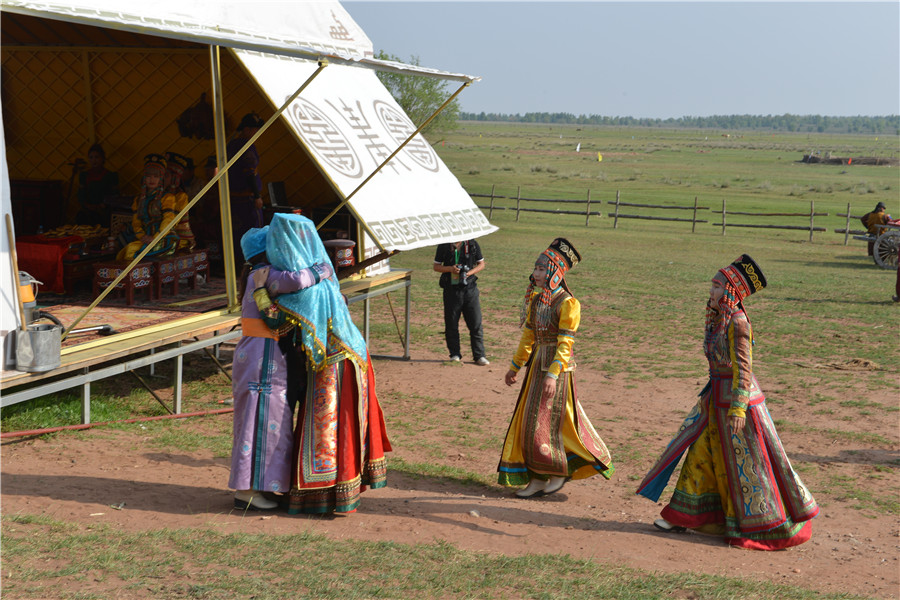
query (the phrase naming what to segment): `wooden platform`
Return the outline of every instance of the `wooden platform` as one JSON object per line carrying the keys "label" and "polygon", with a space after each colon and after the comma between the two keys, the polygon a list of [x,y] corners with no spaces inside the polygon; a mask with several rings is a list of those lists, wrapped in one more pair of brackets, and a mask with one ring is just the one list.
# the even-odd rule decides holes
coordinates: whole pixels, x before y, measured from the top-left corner
{"label": "wooden platform", "polygon": [[[181,362],[184,354],[240,338],[240,313],[225,309],[195,314],[158,307],[146,311],[147,327],[133,322],[139,310],[97,306],[78,327],[101,323],[109,323],[124,329],[124,320],[131,320],[132,329],[104,337],[92,336],[88,340],[62,347],[60,367],[44,373],[29,373],[12,370],[0,372],[1,407],[80,386],[83,390],[83,423],[90,423],[90,383],[165,360],[176,359],[174,412],[180,412],[181,396]],[[396,270],[375,276],[341,281],[341,289],[350,303],[365,302],[363,333],[368,345],[369,300],[392,291],[405,290],[405,331],[403,355],[395,358],[409,359],[409,335],[411,270]]]}
{"label": "wooden platform", "polygon": [[172,313],[176,318],[160,326],[140,329],[64,348],[61,353],[61,366],[52,371],[44,373],[29,373],[12,370],[0,372],[0,390],[6,390],[12,387],[39,381],[70,372],[77,371],[100,364],[124,358],[132,355],[217,331],[225,331],[240,326],[240,315],[235,313],[194,315],[186,318],[183,312]]}
{"label": "wooden platform", "polygon": [[177,313],[178,319],[159,325],[110,336],[106,338],[64,348],[61,353],[61,364],[58,368],[42,373],[31,373],[16,371],[3,371],[0,375],[0,389],[3,393],[0,403],[3,407],[75,387],[82,386],[82,423],[90,423],[90,383],[169,359],[175,359],[175,372],[173,384],[175,396],[172,412],[181,413],[182,358],[184,354],[240,338],[240,314],[220,311],[185,317],[183,312]]}

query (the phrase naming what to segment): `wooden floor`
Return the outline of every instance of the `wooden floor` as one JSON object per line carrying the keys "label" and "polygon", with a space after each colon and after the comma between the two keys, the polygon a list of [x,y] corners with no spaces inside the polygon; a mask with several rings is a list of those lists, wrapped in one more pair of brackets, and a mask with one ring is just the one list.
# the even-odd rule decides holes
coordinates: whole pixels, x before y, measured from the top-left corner
{"label": "wooden floor", "polygon": [[[170,319],[164,319],[153,325],[65,347],[61,351],[61,365],[51,371],[43,373],[31,373],[5,370],[0,373],[0,390],[5,390],[74,372],[82,371],[102,364],[124,359],[139,353],[218,332],[225,332],[240,325],[240,314],[223,311],[186,316],[184,312],[173,311],[169,313]],[[112,320],[110,311],[123,309],[102,309],[98,307],[96,317],[102,320],[104,316]]]}
{"label": "wooden floor", "polygon": [[[100,304],[78,322],[74,330],[108,324],[115,332],[110,335],[100,335],[96,332],[71,333],[63,340],[60,366],[44,373],[31,373],[13,370],[0,370],[0,391],[16,393],[35,384],[39,387],[59,379],[74,378],[81,374],[133,359],[145,352],[170,349],[180,344],[196,343],[198,339],[213,337],[240,328],[240,311],[231,312],[226,308],[199,313],[186,312],[185,306],[161,305],[120,306],[104,306]],[[341,281],[341,290],[351,302],[365,300],[395,288],[409,287],[411,271],[397,270],[369,277]],[[86,307],[79,304],[41,304],[41,310],[54,315],[65,327],[69,327],[79,319]],[[186,304],[198,307],[204,304],[201,299],[190,299]],[[367,315],[364,334],[368,336]],[[409,304],[407,299],[407,338]],[[403,355],[408,357],[408,346]]]}

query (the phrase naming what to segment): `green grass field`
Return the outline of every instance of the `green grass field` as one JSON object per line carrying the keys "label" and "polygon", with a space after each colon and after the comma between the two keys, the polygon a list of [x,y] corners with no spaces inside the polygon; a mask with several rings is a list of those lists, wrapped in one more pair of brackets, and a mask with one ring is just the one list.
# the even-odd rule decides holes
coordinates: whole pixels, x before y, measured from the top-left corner
{"label": "green grass field", "polygon": [[[469,193],[528,197],[582,199],[589,193],[603,215],[586,224],[583,216],[522,213],[517,223],[513,210],[496,210],[492,221],[500,230],[480,240],[489,266],[480,281],[491,360],[506,361],[513,345],[505,333],[518,322],[518,308],[534,259],[556,235],[568,237],[583,255],[583,263],[571,272],[568,281],[586,309],[579,344],[579,365],[639,382],[646,378],[696,378],[706,368],[698,345],[709,278],[744,251],[760,262],[770,285],[746,303],[757,339],[753,354],[762,380],[817,410],[843,410],[861,418],[868,411],[897,411],[899,407],[850,402],[862,376],[870,389],[897,390],[900,367],[899,308],[891,301],[896,273],[879,268],[866,255],[865,244],[832,232],[846,223],[837,213],[863,214],[882,200],[894,216],[900,216],[898,169],[889,167],[807,165],[796,162],[809,150],[844,156],[899,156],[899,137],[750,134],[724,137],[717,132],[466,123],[433,145]],[[758,598],[833,598],[804,590],[694,574],[658,575],[603,566],[568,556],[490,557],[437,544],[418,546],[331,541],[313,535],[283,538],[163,530],[144,534],[88,529],[25,515],[3,515],[5,571],[14,568],[24,590],[35,590],[70,572],[88,572],[123,581],[123,589],[151,580],[158,597],[223,598],[281,598],[300,590],[319,598],[475,597]],[[732,228],[723,236],[720,227],[658,221],[623,220],[615,230],[607,214],[618,190],[624,202],[676,205],[694,204],[720,209],[723,197],[731,211],[804,212],[813,200],[819,225],[829,228],[809,242],[807,232]],[[425,248],[392,257],[394,268],[413,269],[413,340],[431,350],[443,353],[440,289],[431,267],[434,248]],[[93,421],[163,413],[150,396],[124,377],[93,384]],[[2,431],[79,423],[79,398],[65,393],[3,409]],[[209,407],[193,405],[193,398],[230,394],[228,381],[199,358],[188,360],[184,412]],[[228,455],[230,426],[205,439],[184,439],[176,424],[148,424],[146,433],[167,447],[211,447],[218,456]],[[372,351],[397,351],[397,331],[387,309],[372,317]],[[471,473],[431,473],[423,465],[398,463],[405,472],[483,485],[484,481]],[[313,568],[292,574],[277,556],[318,556]],[[70,564],[52,569],[37,568],[40,556],[63,551],[72,557]],[[10,534],[23,527],[39,534],[25,538]],[[509,588],[512,581],[534,581],[532,588]],[[659,209],[641,209],[641,214],[678,216]],[[367,573],[359,579],[342,579],[334,573]],[[837,367],[852,364],[868,364],[864,372]],[[253,571],[235,578],[238,564]],[[389,555],[375,564],[366,558]],[[896,511],[896,502],[880,511]]]}
{"label": "green grass field", "polygon": [[[866,213],[879,201],[884,201],[892,214],[899,214],[898,188],[899,180],[897,168],[800,164],[803,154],[817,151],[843,157],[900,157],[898,136],[871,136],[770,133],[723,134],[713,130],[617,129],[571,126],[466,123],[434,145],[443,159],[471,194],[490,194],[492,186],[497,194],[515,197],[518,188],[523,197],[585,199],[590,189],[593,201],[612,201],[618,189],[623,202],[688,205],[698,196],[701,205],[720,208],[723,197],[734,206],[729,210],[805,211],[814,200],[817,212],[842,213],[850,202],[856,215]],[[844,226],[837,219],[832,226]]]}

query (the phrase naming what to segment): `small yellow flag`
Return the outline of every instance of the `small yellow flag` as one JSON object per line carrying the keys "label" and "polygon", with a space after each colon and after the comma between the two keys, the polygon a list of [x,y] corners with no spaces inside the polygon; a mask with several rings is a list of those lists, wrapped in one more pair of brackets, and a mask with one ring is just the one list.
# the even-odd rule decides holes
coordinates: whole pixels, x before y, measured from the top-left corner
{"label": "small yellow flag", "polygon": [[598,153],[598,162],[602,162],[602,154],[600,153]]}

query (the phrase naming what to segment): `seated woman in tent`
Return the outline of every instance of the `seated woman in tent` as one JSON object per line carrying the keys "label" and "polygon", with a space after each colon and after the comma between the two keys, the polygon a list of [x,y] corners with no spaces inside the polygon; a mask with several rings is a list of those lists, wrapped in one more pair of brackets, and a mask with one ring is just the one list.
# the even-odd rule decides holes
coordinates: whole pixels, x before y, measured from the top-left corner
{"label": "seated woman in tent", "polygon": [[[337,281],[332,277],[304,290],[281,295],[273,299],[279,311],[279,317],[296,326],[293,336],[296,355],[287,368],[306,380],[305,393],[300,397],[295,431],[292,481],[288,512],[317,514],[354,512],[366,487],[378,488],[386,486],[386,467],[384,453],[391,450],[385,429],[383,415],[376,396],[374,374],[364,339],[353,322]],[[276,213],[270,225],[267,242],[267,258],[274,269],[297,271],[330,260],[312,221],[300,215]]]}
{"label": "seated woman in tent", "polygon": [[[126,243],[117,256],[117,260],[131,260],[151,242],[157,233],[174,219],[175,213],[174,208],[175,196],[167,193],[164,185],[167,165],[166,160],[158,154],[150,154],[145,157],[145,161],[140,193],[135,199],[132,206],[133,212],[131,230],[123,233]],[[171,230],[165,237],[158,242],[146,256],[150,257],[174,253],[178,241],[178,235]]]}
{"label": "seated woman in tent", "polygon": [[[173,195],[173,210],[176,215],[186,207],[190,199],[184,188],[184,181],[193,176],[193,161],[188,157],[169,151],[165,156],[167,166],[165,184],[167,194]],[[177,250],[189,251],[194,249],[196,241],[189,222],[189,215],[185,214],[178,222],[173,229],[178,237]],[[164,203],[168,202],[164,198]]]}

